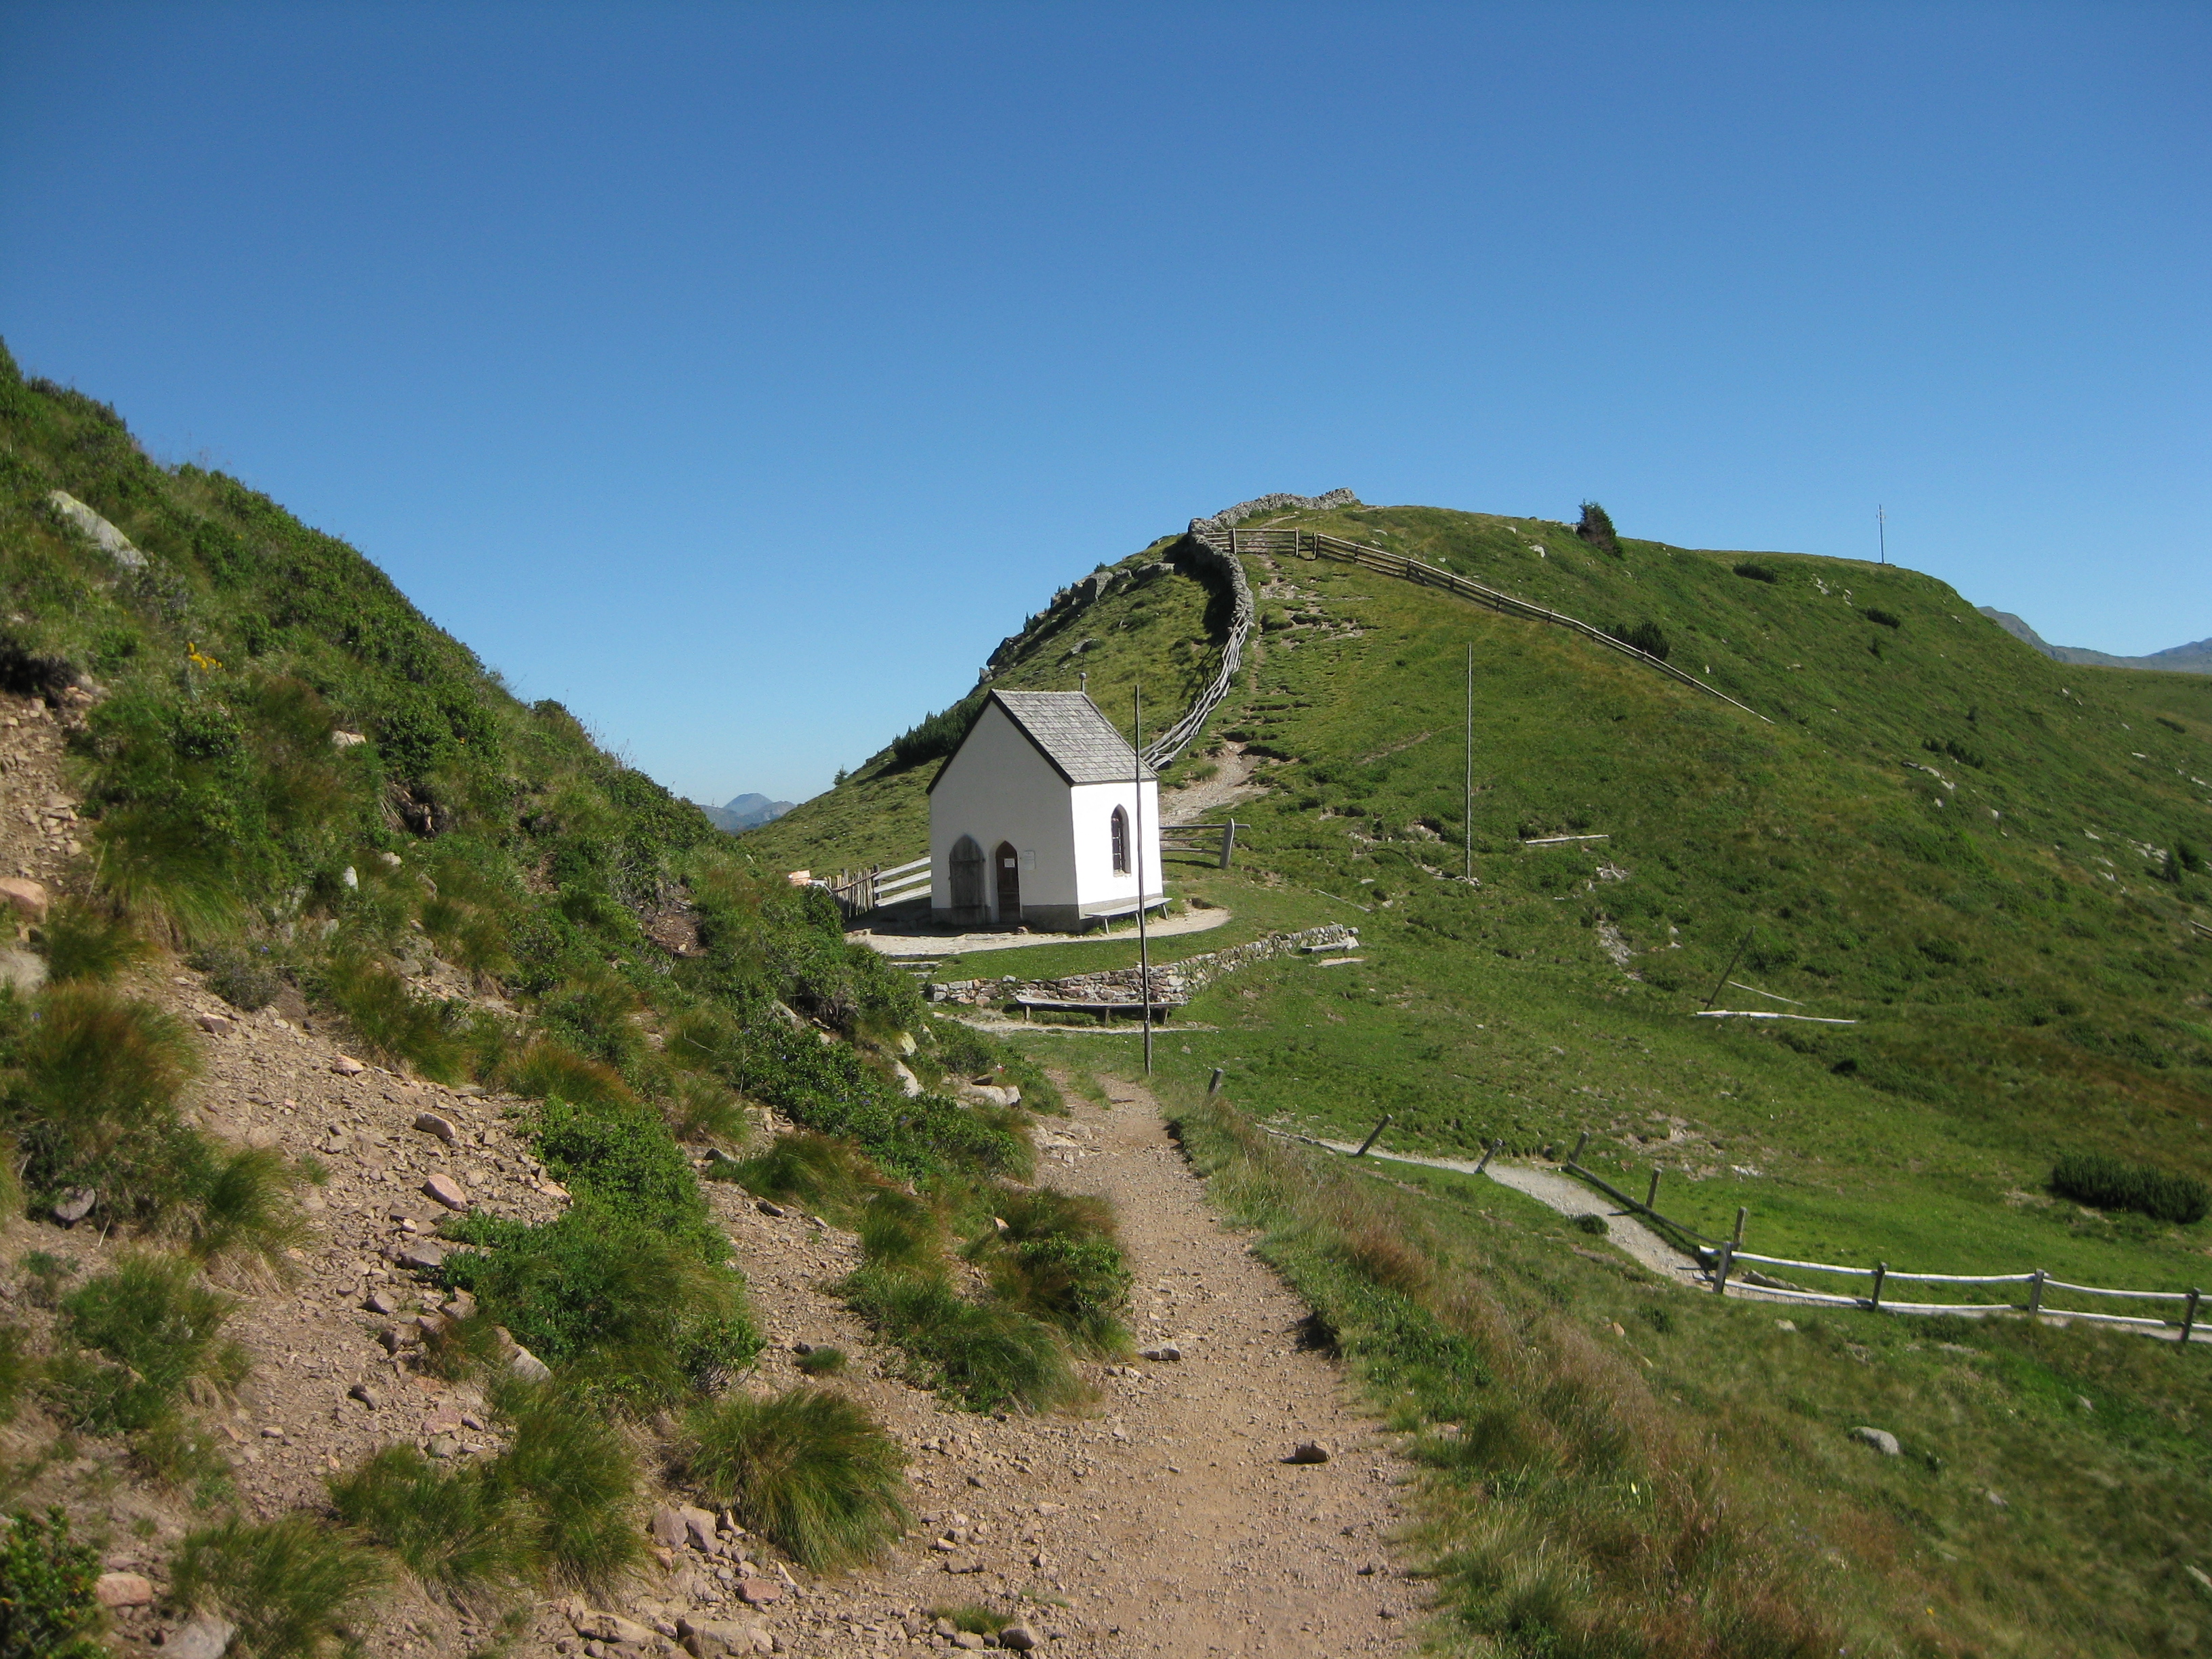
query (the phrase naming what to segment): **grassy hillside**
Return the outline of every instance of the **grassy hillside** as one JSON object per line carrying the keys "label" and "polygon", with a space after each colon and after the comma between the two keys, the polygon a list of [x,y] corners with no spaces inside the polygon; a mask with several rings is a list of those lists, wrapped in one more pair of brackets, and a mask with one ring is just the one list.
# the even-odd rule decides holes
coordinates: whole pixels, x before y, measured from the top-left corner
{"label": "grassy hillside", "polygon": [[[1615,557],[1557,523],[1413,507],[1283,517],[1421,558],[1609,629],[1656,629],[1673,660],[1766,716],[1759,720],[1563,632],[1329,561],[1248,561],[1271,623],[1211,735],[1268,757],[1237,872],[1186,871],[1181,889],[1279,925],[1356,920],[1366,942],[1357,967],[1279,962],[1222,981],[1188,1009],[1197,1029],[1163,1048],[1165,1078],[1191,1100],[1217,1064],[1244,1112],[1348,1135],[1389,1111],[1400,1146],[1468,1154],[1495,1135],[1522,1154],[1594,1135],[1589,1156],[1638,1185],[1662,1164],[1670,1212],[1717,1234],[1747,1206],[1752,1247],[1776,1255],[1953,1273],[2048,1270],[2077,1282],[2177,1289],[2204,1279],[2205,1228],[2078,1206],[2050,1190],[2057,1155],[2094,1150],[2197,1178],[2212,1174],[2212,943],[2190,923],[2212,924],[2212,682],[2051,663],[1917,572],[1783,554],[1711,553],[1626,538]],[[1838,1334],[1823,1360],[1772,1340],[1774,1310],[1716,1304],[1653,1375],[1692,1409],[1744,1414],[1725,1446],[1739,1460],[1783,1455],[1784,1488],[1802,1497],[1899,1651],[2178,1651],[2160,1624],[2201,1592],[2174,1565],[2209,1466],[2203,1361],[2127,1337],[2080,1334],[2071,1347],[1974,1326],[1974,1383],[1914,1373],[1913,1332],[1849,1313],[1814,1322]],[[1942,1421],[1947,1443],[1927,1473],[1946,1495],[1906,1494],[1826,1448],[1877,1406]],[[1575,1255],[1479,1253],[1506,1301],[1571,1308],[1601,1335],[1619,1298]],[[1482,1232],[1466,1200],[1401,1197],[1451,1283]],[[775,827],[823,862],[838,861],[852,798],[839,789]],[[1949,1607],[1908,1635],[1879,1576],[1908,1559],[1911,1589]],[[1850,1019],[1847,1025],[1695,1018],[1741,948],[1717,1005]],[[2108,1574],[2093,1591],[2050,1577],[2098,1530]],[[2033,1493],[2036,1527],[2012,1516],[1998,1549],[1984,1489]],[[1464,686],[1470,648],[1475,684],[1474,821],[1464,811]],[[2129,1504],[2081,1509],[2069,1485],[2082,1468]],[[2126,1405],[2055,1426],[2067,1392]],[[1399,1340],[1362,1313],[1379,1376]],[[1880,1559],[1853,1534],[1869,1513],[1881,1515]],[[2050,1583],[2007,1607],[1989,1583]],[[1467,1414],[1448,1389],[1425,1403],[1443,1421]],[[1540,848],[1524,842],[1562,834],[1609,837]],[[1479,886],[1457,880],[1470,834]]]}
{"label": "grassy hillside", "polygon": [[[223,474],[152,463],[112,410],[74,391],[24,377],[0,347],[0,691],[43,702],[64,730],[70,841],[40,853],[55,903],[30,937],[45,986],[0,989],[0,1121],[12,1207],[42,1219],[73,1193],[98,1234],[147,1251],[58,1304],[82,1353],[0,1320],[0,1418],[19,1412],[0,1486],[10,1496],[58,1462],[71,1435],[114,1437],[149,1484],[141,1503],[224,1506],[231,1492],[202,1413],[245,1375],[240,1350],[162,1360],[147,1334],[192,1324],[208,1346],[234,1304],[197,1276],[263,1287],[326,1247],[294,1200],[324,1171],[206,1133],[184,1110],[198,1038],[117,975],[175,952],[240,1012],[276,1005],[393,1070],[520,1097],[516,1129],[573,1203],[543,1224],[476,1212],[443,1224],[452,1250],[423,1291],[474,1294],[421,1363],[478,1376],[518,1340],[553,1371],[538,1386],[486,1382],[512,1451],[456,1474],[397,1446],[332,1483],[338,1516],[201,1516],[173,1571],[242,1622],[289,1620],[255,1652],[317,1653],[369,1584],[403,1570],[477,1609],[553,1583],[613,1585],[644,1547],[631,1513],[638,1482],[719,1443],[735,1459],[760,1425],[708,1407],[761,1348],[728,1241],[702,1198],[699,1176],[790,1177],[812,1200],[808,1156],[826,1156],[849,1203],[882,1191],[913,1210],[902,1291],[928,1299],[933,1329],[981,1331],[1028,1368],[1013,1381],[918,1370],[965,1401],[1031,1402],[1067,1385],[1070,1338],[1008,1291],[963,1290],[943,1263],[945,1217],[1015,1212],[996,1183],[1030,1167],[1024,1109],[971,1107],[952,1097],[963,1079],[1012,1073],[1032,1108],[1050,1109],[1053,1090],[1018,1054],[927,1016],[908,979],[843,938],[828,899],[767,874],[698,811],[597,749],[558,703],[521,704],[355,550]],[[866,1555],[904,1524],[897,1501],[857,1498],[836,1547],[763,1521],[757,1527],[808,1564]],[[855,1407],[813,1428],[775,1418],[801,1453],[815,1430],[863,1461],[891,1455]],[[806,1132],[737,1160],[763,1106]],[[88,505],[131,544],[106,547],[53,492]],[[1109,1240],[1084,1244],[1109,1306],[1119,1258]],[[1032,1229],[1042,1249],[1066,1246],[1068,1225],[1045,1215]],[[468,1519],[465,1559],[439,1554],[455,1516]],[[29,1565],[0,1563],[0,1594],[17,1595]],[[89,1579],[68,1593],[88,1632]]]}

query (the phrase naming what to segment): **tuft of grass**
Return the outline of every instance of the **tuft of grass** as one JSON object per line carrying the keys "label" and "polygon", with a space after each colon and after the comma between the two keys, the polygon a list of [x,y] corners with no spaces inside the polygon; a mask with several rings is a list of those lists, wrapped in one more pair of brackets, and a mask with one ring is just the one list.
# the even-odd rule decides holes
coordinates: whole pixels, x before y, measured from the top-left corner
{"label": "tuft of grass", "polygon": [[543,1038],[532,1042],[504,1067],[501,1082],[514,1093],[532,1099],[557,1098],[574,1104],[612,1107],[633,1104],[636,1097],[613,1066],[585,1055],[556,1039]]}
{"label": "tuft of grass", "polygon": [[326,963],[318,980],[322,996],[344,1018],[362,1047],[372,1056],[390,1063],[408,1065],[421,1074],[442,1082],[453,1082],[464,1076],[466,1047],[451,1008],[416,995],[404,976],[388,966],[363,956],[341,955]]}
{"label": "tuft of grass", "polygon": [[800,1388],[764,1400],[738,1394],[694,1411],[689,1420],[684,1468],[711,1504],[732,1508],[742,1522],[815,1571],[840,1567],[873,1558],[903,1531],[910,1518],[903,1500],[905,1456],[899,1446],[860,1406],[836,1392]]}
{"label": "tuft of grass", "polygon": [[866,1261],[872,1265],[911,1269],[923,1267],[939,1261],[943,1253],[944,1224],[935,1206],[927,1200],[894,1188],[882,1188],[869,1194],[860,1208],[857,1229]]}
{"label": "tuft of grass", "polygon": [[848,1358],[842,1350],[831,1346],[815,1346],[796,1358],[797,1367],[810,1378],[820,1379],[841,1375],[847,1368]]}
{"label": "tuft of grass", "polygon": [[511,1440],[485,1475],[489,1494],[526,1509],[527,1543],[538,1571],[556,1581],[592,1590],[611,1587],[641,1558],[643,1547],[637,1521],[637,1462],[621,1431],[586,1394],[555,1384],[509,1383],[495,1391],[494,1405],[511,1424]]}
{"label": "tuft of grass", "polygon": [[155,1204],[175,1191],[176,1095],[198,1068],[198,1048],[181,1022],[150,1006],[95,984],[79,982],[59,987],[37,1000],[34,1020],[18,1041],[8,1105],[21,1152],[25,1184],[35,1195],[47,1196],[79,1184],[94,1188],[112,1212]]}
{"label": "tuft of grass", "polygon": [[67,1516],[58,1505],[41,1516],[26,1510],[0,1520],[0,1659],[105,1659],[106,1650],[97,1639],[106,1620],[94,1590],[101,1571],[98,1552],[87,1544],[71,1541]]}
{"label": "tuft of grass", "polygon": [[493,1470],[476,1465],[441,1468],[410,1444],[386,1446],[350,1473],[331,1478],[329,1486],[333,1506],[342,1521],[397,1556],[416,1577],[460,1595],[502,1589],[520,1583],[536,1564],[529,1528],[532,1518],[518,1498],[502,1491]]}
{"label": "tuft of grass", "polygon": [[742,1145],[750,1137],[750,1126],[740,1098],[714,1078],[696,1073],[679,1073],[658,1103],[672,1133],[682,1141]]}
{"label": "tuft of grass", "polygon": [[951,1623],[959,1632],[982,1636],[993,1635],[1015,1621],[1007,1615],[997,1613],[981,1603],[931,1605],[926,1610],[929,1619]]}
{"label": "tuft of grass", "polygon": [[2055,1193],[2091,1207],[2126,1210],[2177,1224],[2191,1224],[2203,1218],[2212,1206],[2212,1188],[2196,1177],[2170,1173],[2102,1153],[2077,1152],[2061,1156],[2055,1166],[2050,1182]]}
{"label": "tuft of grass", "polygon": [[1127,1350],[1129,1335],[1120,1316],[1126,1309],[1132,1277],[1115,1235],[1112,1206],[1103,1200],[1042,1187],[1000,1195],[993,1227],[971,1245],[969,1254],[986,1267],[999,1300],[1060,1330],[1087,1353],[1112,1353]]}
{"label": "tuft of grass", "polygon": [[313,1232],[292,1195],[315,1177],[271,1148],[240,1147],[212,1153],[193,1185],[189,1233],[191,1253],[204,1263],[240,1252],[258,1261],[264,1267],[283,1270],[286,1251],[306,1243]]}
{"label": "tuft of grass", "polygon": [[244,915],[226,844],[191,807],[141,802],[106,811],[95,828],[95,882],[123,917],[137,927],[179,944],[234,933]]}
{"label": "tuft of grass", "polygon": [[942,1389],[974,1410],[1048,1409],[1073,1401],[1081,1393],[1061,1340],[1052,1328],[1013,1307],[967,1302],[942,1275],[870,1266],[847,1278],[840,1290],[854,1310],[907,1352],[915,1379]]}
{"label": "tuft of grass", "polygon": [[183,1258],[133,1253],[59,1301],[61,1331],[89,1353],[58,1358],[50,1369],[48,1389],[73,1422],[97,1432],[146,1431],[166,1419],[178,1394],[198,1381],[228,1389],[243,1379],[247,1369],[246,1356],[221,1333],[236,1302],[199,1282],[194,1263]]}
{"label": "tuft of grass", "polygon": [[388,1577],[376,1554],[301,1511],[294,1511],[263,1524],[236,1518],[189,1534],[181,1543],[170,1565],[171,1596],[183,1607],[220,1613],[239,1627],[232,1650],[258,1659],[314,1659],[337,1644],[354,1648],[349,1626]]}
{"label": "tuft of grass", "polygon": [[727,1178],[733,1178],[752,1194],[842,1220],[851,1219],[870,1197],[878,1178],[865,1153],[852,1141],[803,1131],[778,1136],[759,1153],[728,1166]]}
{"label": "tuft of grass", "polygon": [[53,906],[35,937],[46,958],[49,982],[57,985],[75,981],[102,983],[146,957],[149,949],[126,921],[91,906],[65,900]]}

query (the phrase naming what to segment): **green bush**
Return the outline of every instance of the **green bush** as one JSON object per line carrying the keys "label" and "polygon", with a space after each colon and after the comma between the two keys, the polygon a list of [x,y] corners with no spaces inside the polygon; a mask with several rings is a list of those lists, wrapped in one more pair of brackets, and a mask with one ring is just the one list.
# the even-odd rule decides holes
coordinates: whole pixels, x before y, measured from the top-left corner
{"label": "green bush", "polygon": [[1771,584],[1778,582],[1778,574],[1772,569],[1749,561],[1737,562],[1733,568],[1734,573],[1741,577]]}
{"label": "green bush", "polygon": [[878,1180],[860,1148],[849,1141],[803,1131],[778,1136],[759,1153],[726,1166],[727,1175],[756,1195],[844,1220],[850,1219],[872,1196]]}
{"label": "green bush", "polygon": [[868,1266],[847,1279],[840,1289],[854,1310],[907,1352],[915,1379],[943,1389],[976,1411],[1006,1408],[1048,1409],[1073,1399],[1079,1389],[1062,1343],[1051,1328],[1013,1307],[968,1303],[940,1275]]}
{"label": "green bush", "polygon": [[905,1457],[898,1445],[861,1407],[837,1393],[801,1388],[764,1400],[737,1394],[692,1413],[684,1462],[685,1472],[710,1504],[732,1508],[742,1522],[817,1571],[843,1566],[876,1556],[903,1531],[909,1519],[903,1500]]}
{"label": "green bush", "polygon": [[314,1659],[338,1641],[353,1649],[347,1626],[387,1577],[375,1554],[301,1511],[295,1511],[263,1524],[235,1518],[187,1535],[171,1562],[171,1597],[186,1608],[218,1613],[239,1626],[231,1651],[256,1659]]}
{"label": "green bush", "polygon": [[1670,643],[1665,633],[1656,623],[1647,619],[1631,627],[1625,624],[1609,629],[1612,636],[1640,651],[1663,662],[1668,658]]}
{"label": "green bush", "polygon": [[891,769],[906,769],[951,754],[958,747],[981,708],[987,693],[980,688],[950,708],[928,716],[892,740],[890,750]]}
{"label": "green bush", "polygon": [[2093,1208],[2127,1210],[2176,1224],[2191,1224],[2202,1219],[2212,1207],[2212,1189],[2195,1177],[2169,1173],[2101,1153],[2077,1152],[2062,1156],[2055,1165],[2050,1185],[2057,1194]]}
{"label": "green bush", "polygon": [[1901,619],[1893,614],[1881,608],[1870,606],[1866,608],[1862,613],[1869,622],[1893,629],[1901,629]]}
{"label": "green bush", "polygon": [[1607,1237],[1609,1233],[1609,1224],[1606,1217],[1596,1212],[1589,1212],[1576,1217],[1573,1224],[1577,1231],[1593,1237]]}
{"label": "green bush", "polygon": [[106,1650],[97,1640],[106,1619],[94,1590],[101,1571],[98,1553],[89,1546],[70,1541],[66,1515],[57,1506],[43,1517],[27,1510],[10,1515],[0,1528],[0,1659],[104,1659]]}

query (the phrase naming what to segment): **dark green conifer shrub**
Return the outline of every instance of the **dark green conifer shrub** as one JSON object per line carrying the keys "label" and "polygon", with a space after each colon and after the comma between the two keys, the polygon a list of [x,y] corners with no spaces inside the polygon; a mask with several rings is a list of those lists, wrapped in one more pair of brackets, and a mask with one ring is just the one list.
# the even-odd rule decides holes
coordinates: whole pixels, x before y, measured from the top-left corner
{"label": "dark green conifer shrub", "polygon": [[2057,1194],[2093,1208],[2126,1210],[2177,1224],[2191,1224],[2203,1218],[2212,1206],[2212,1189],[2195,1177],[2170,1173],[2098,1152],[2076,1152],[2063,1155],[2055,1164],[2051,1184]]}
{"label": "dark green conifer shrub", "polygon": [[1607,553],[1620,557],[1622,551],[1609,514],[1595,501],[1584,501],[1581,505],[1581,517],[1574,532],[1579,538]]}

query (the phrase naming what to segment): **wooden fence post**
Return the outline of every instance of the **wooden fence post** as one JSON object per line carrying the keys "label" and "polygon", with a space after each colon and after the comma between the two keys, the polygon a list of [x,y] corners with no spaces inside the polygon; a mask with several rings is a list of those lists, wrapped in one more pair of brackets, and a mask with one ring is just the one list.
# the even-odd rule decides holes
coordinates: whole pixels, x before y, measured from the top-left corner
{"label": "wooden fence post", "polygon": [[2202,1293],[2199,1289],[2193,1287],[2189,1291],[2179,1342],[2185,1346],[2192,1339],[2192,1332],[2198,1311]]}
{"label": "wooden fence post", "polygon": [[1747,1206],[1739,1206],[1735,1223],[1732,1243],[1739,1249],[1742,1244],[1747,1216]]}
{"label": "wooden fence post", "polygon": [[2044,1289],[2047,1273],[2045,1270],[2039,1267],[2033,1272],[2030,1282],[2030,1294],[2027,1311],[2033,1316],[2039,1316]]}
{"label": "wooden fence post", "polygon": [[1881,1304],[1881,1297],[1884,1282],[1888,1269],[1886,1261],[1876,1263],[1874,1273],[1870,1305],[1873,1310],[1879,1310]]}
{"label": "wooden fence post", "polygon": [[1735,1251],[1735,1245],[1731,1243],[1722,1246],[1716,1277],[1716,1293],[1724,1296]]}
{"label": "wooden fence post", "polygon": [[1655,1166],[1651,1173],[1644,1208],[1656,1214],[1656,1202],[1660,1184],[1662,1171],[1658,1166]]}
{"label": "wooden fence post", "polygon": [[1206,1093],[1210,1097],[1218,1095],[1221,1087],[1224,1067],[1217,1066],[1212,1069]]}
{"label": "wooden fence post", "polygon": [[1493,1137],[1487,1146],[1474,1171],[1478,1175],[1486,1172],[1488,1163],[1503,1146],[1502,1137]]}
{"label": "wooden fence post", "polygon": [[1586,1148],[1590,1138],[1590,1131],[1583,1131],[1579,1138],[1574,1153],[1567,1161],[1570,1165],[1579,1165],[1583,1152]]}
{"label": "wooden fence post", "polygon": [[1223,869],[1230,868],[1234,850],[1236,832],[1237,826],[1232,817],[1224,826],[1219,866]]}
{"label": "wooden fence post", "polygon": [[1383,1130],[1392,1121],[1392,1115],[1384,1115],[1352,1156],[1356,1158],[1364,1156],[1373,1146]]}

